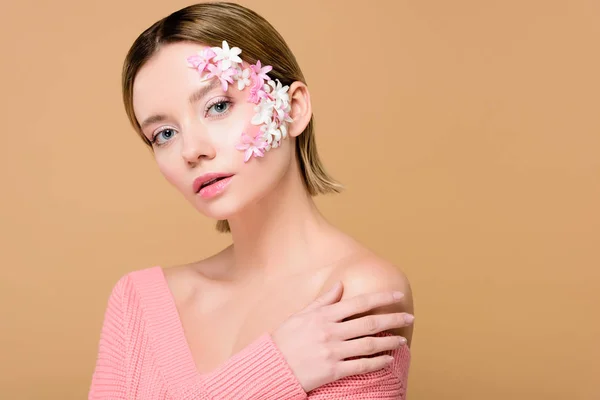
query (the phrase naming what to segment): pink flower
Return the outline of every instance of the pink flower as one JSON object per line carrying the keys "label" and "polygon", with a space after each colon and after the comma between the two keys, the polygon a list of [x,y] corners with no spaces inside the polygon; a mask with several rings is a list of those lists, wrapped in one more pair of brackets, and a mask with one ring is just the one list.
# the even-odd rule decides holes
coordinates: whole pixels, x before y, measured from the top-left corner
{"label": "pink flower", "polygon": [[252,156],[259,157],[264,157],[264,150],[267,146],[267,142],[263,138],[259,136],[253,138],[245,133],[242,133],[242,142],[236,146],[236,150],[245,151],[245,155],[244,160],[245,164]]}
{"label": "pink flower", "polygon": [[228,84],[234,84],[233,78],[237,73],[236,69],[232,67],[222,71],[220,62],[217,64],[209,64],[208,66],[209,74],[207,74],[206,79],[210,79],[217,76],[221,83],[223,91],[228,91]]}
{"label": "pink flower", "polygon": [[211,63],[211,59],[217,54],[211,49],[207,48],[195,55],[188,57],[187,60],[190,66],[195,69],[200,73],[204,72],[207,68],[206,67]]}
{"label": "pink flower", "polygon": [[267,94],[263,89],[264,83],[263,79],[260,77],[253,71],[251,77],[253,84],[250,88],[249,101],[255,104],[259,103],[261,99],[266,98]]}
{"label": "pink flower", "polygon": [[250,65],[251,72],[251,76],[253,83],[250,94],[249,101],[250,101],[256,104],[263,98],[267,97],[267,93],[263,89],[265,81],[269,81],[272,79],[266,74],[272,70],[272,67],[270,66],[261,67],[261,63],[259,59],[255,65]]}
{"label": "pink flower", "polygon": [[[270,81],[270,77],[266,74],[269,72],[273,69],[272,66],[266,66],[261,68],[261,64],[260,60],[258,60],[255,65],[251,65],[250,67],[254,73],[264,81]],[[262,87],[262,82],[261,85]]]}

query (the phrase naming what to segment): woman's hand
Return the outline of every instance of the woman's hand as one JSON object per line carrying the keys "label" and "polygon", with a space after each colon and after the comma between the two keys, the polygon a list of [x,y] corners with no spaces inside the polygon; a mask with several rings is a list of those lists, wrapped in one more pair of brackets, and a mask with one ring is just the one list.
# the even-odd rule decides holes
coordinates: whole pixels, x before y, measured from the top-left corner
{"label": "woman's hand", "polygon": [[405,313],[371,315],[346,321],[341,321],[347,318],[376,308],[398,302],[402,299],[403,294],[399,292],[385,292],[362,295],[339,302],[343,289],[339,281],[335,286],[304,309],[288,318],[272,334],[273,339],[305,391],[308,392],[316,388],[347,376],[371,372],[384,368],[392,361],[392,357],[385,355],[346,360],[348,358],[374,354],[395,349],[405,344],[407,339],[397,336],[389,336],[379,337],[367,336],[391,329],[400,328],[412,324],[412,316]]}

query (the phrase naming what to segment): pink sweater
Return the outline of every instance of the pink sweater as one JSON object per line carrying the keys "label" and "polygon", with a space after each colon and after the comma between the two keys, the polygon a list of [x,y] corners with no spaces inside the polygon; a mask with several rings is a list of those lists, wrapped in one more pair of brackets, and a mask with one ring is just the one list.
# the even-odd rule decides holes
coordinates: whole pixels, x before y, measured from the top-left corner
{"label": "pink sweater", "polygon": [[229,400],[344,399],[405,399],[410,354],[407,345],[389,353],[396,359],[390,366],[376,372],[344,378],[318,388],[308,393],[304,391],[268,333],[264,333],[251,344],[210,373],[200,374],[197,370],[185,337],[175,304],[161,267],[154,267],[132,272],[122,277],[114,287],[108,301],[99,343],[99,350],[88,399],[137,399],[152,400],[157,399],[182,400],[186,399]]}

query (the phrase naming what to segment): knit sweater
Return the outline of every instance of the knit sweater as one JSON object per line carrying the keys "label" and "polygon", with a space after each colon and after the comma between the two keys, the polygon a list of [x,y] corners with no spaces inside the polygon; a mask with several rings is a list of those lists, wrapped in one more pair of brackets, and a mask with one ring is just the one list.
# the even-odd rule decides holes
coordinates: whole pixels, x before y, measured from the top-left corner
{"label": "knit sweater", "polygon": [[158,266],[128,273],[118,280],[110,295],[100,336],[97,359],[89,393],[89,399],[192,400],[302,400],[373,399],[404,400],[410,359],[410,352],[407,346],[385,353],[395,356],[391,365],[375,372],[343,378],[315,389],[306,394],[270,335],[267,331],[212,372],[203,374],[198,372],[185,336],[182,324],[162,268]]}

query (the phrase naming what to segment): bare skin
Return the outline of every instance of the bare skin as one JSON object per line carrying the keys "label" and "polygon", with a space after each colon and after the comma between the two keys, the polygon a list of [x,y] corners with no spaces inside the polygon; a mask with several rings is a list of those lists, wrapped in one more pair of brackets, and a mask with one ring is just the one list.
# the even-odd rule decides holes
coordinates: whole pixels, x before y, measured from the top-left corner
{"label": "bare skin", "polygon": [[[341,250],[338,260],[321,267],[309,267],[299,273],[269,279],[259,275],[241,279],[223,272],[228,270],[232,256],[232,246],[214,256],[198,262],[164,269],[166,278],[176,303],[192,356],[200,373],[210,372],[265,332],[271,332],[292,314],[296,313],[325,292],[338,280],[343,281],[345,290],[342,300],[361,294],[398,288],[404,283],[405,298],[400,303],[359,315],[390,313],[412,313],[412,300],[406,279],[400,271],[358,244],[350,242],[351,246]],[[407,339],[409,347],[413,329],[412,324],[407,327],[389,331]],[[366,277],[373,290],[361,287],[360,282],[365,283]]]}

